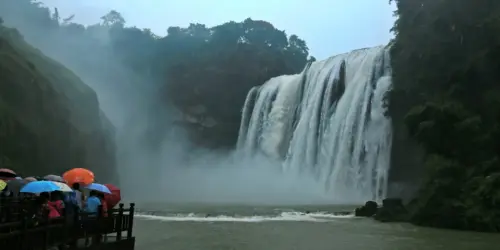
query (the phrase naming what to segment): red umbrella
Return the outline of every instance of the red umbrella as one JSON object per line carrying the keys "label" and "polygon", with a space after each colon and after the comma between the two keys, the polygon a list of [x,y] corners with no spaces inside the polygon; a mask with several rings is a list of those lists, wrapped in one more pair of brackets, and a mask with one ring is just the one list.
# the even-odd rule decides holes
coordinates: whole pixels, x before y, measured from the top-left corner
{"label": "red umbrella", "polygon": [[111,192],[111,194],[104,194],[104,198],[107,204],[108,208],[109,209],[110,209],[117,205],[121,200],[121,192],[119,188],[111,184],[104,184]]}
{"label": "red umbrella", "polygon": [[0,168],[0,179],[9,180],[14,178],[18,176],[17,175],[13,170],[5,168]]}

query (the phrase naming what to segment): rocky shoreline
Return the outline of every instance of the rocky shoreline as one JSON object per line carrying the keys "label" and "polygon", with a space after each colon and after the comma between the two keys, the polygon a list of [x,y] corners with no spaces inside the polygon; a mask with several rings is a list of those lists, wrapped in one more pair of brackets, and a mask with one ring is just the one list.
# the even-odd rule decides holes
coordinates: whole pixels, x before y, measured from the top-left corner
{"label": "rocky shoreline", "polygon": [[407,209],[404,205],[402,199],[396,198],[388,198],[383,200],[380,207],[375,201],[367,201],[364,205],[360,207],[355,209],[355,216],[360,217],[371,217],[378,221],[385,222],[408,222],[410,217]]}

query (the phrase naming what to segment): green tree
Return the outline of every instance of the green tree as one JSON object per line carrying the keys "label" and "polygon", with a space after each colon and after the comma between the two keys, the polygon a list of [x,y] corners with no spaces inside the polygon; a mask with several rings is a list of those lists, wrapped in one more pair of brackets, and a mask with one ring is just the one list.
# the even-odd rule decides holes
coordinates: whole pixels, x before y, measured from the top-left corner
{"label": "green tree", "polygon": [[123,27],[125,24],[125,20],[122,15],[118,12],[114,10],[113,10],[101,17],[102,23],[103,25],[108,26],[113,26],[117,25],[121,27]]}
{"label": "green tree", "polygon": [[197,136],[201,138],[211,138],[207,141],[216,141],[218,145],[232,146],[235,142],[241,116],[241,108],[249,89],[275,76],[300,72],[308,61],[308,49],[306,43],[295,35],[288,38],[285,32],[277,29],[271,24],[265,21],[253,20],[248,18],[242,22],[230,22],[210,28],[200,24],[192,24],[186,28],[172,27],[168,29],[168,35],[159,41],[160,49],[167,60],[167,77],[165,93],[174,104],[186,113],[195,106],[204,106],[205,113],[198,115],[200,119],[211,118],[217,121],[217,125],[210,127],[203,127]]}
{"label": "green tree", "polygon": [[[154,89],[159,89],[157,98],[163,101],[165,106],[172,104],[185,113],[192,113],[193,107],[197,107],[204,112],[194,114],[201,123],[187,124],[193,130],[193,139],[205,145],[231,147],[235,143],[241,114],[240,110],[249,89],[254,86],[262,84],[271,77],[300,72],[308,61],[315,61],[312,57],[308,59],[308,48],[305,42],[295,35],[288,36],[284,31],[275,28],[270,22],[248,19],[241,22],[232,21],[212,27],[197,23],[191,24],[187,27],[169,27],[167,36],[161,37],[157,36],[148,29],[141,29],[134,27],[125,27],[126,21],[120,13],[114,10],[103,16],[100,23],[85,27],[72,21],[74,15],[61,19],[55,9],[51,16],[51,11],[36,1],[21,0],[19,1],[0,1],[0,14],[7,22],[20,29],[27,39],[44,51],[52,51],[55,58],[68,64],[83,75],[106,82],[119,82],[125,86],[135,86],[138,90],[152,84]],[[151,115],[151,123],[157,122],[158,112]],[[22,20],[11,13],[25,13]],[[151,127],[163,128],[164,124],[157,124]],[[207,120],[215,120],[216,125],[206,125],[212,123]],[[103,66],[112,70],[102,71]],[[60,54],[61,48],[66,48],[65,52]]]}
{"label": "green tree", "polygon": [[498,58],[500,58],[500,2],[483,0],[476,1],[456,0],[395,0],[397,7],[397,18],[393,30],[396,35],[391,47],[394,87],[390,97],[390,112],[395,120],[405,120],[411,134],[424,148],[427,154],[427,178],[415,202],[413,221],[418,224],[463,229],[500,231],[500,194],[499,190],[500,154],[498,139],[500,123],[500,94]]}

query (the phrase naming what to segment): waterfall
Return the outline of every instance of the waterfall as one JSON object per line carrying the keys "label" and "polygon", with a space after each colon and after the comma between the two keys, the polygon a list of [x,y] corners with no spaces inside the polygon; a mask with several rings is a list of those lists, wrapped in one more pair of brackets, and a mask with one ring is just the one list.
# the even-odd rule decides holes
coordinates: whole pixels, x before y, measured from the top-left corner
{"label": "waterfall", "polygon": [[357,50],[310,64],[300,74],[279,76],[269,80],[261,86],[255,87],[249,92],[244,106],[237,147],[237,152],[245,157],[253,157],[263,155],[282,162],[283,172],[304,175],[310,175],[323,185],[326,192],[330,193],[335,201],[354,201],[381,200],[386,194],[392,136],[391,119],[385,115],[386,110],[384,102],[386,93],[390,90],[392,84],[390,62],[388,48],[381,46]]}

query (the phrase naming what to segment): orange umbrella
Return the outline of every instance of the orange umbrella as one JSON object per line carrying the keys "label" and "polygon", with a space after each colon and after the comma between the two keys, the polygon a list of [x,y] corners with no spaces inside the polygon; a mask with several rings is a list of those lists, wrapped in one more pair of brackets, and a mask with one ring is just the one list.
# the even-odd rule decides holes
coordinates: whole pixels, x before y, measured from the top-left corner
{"label": "orange umbrella", "polygon": [[63,174],[63,179],[71,186],[75,183],[81,183],[85,185],[88,185],[94,182],[94,173],[89,170],[82,168],[75,168],[68,171]]}

